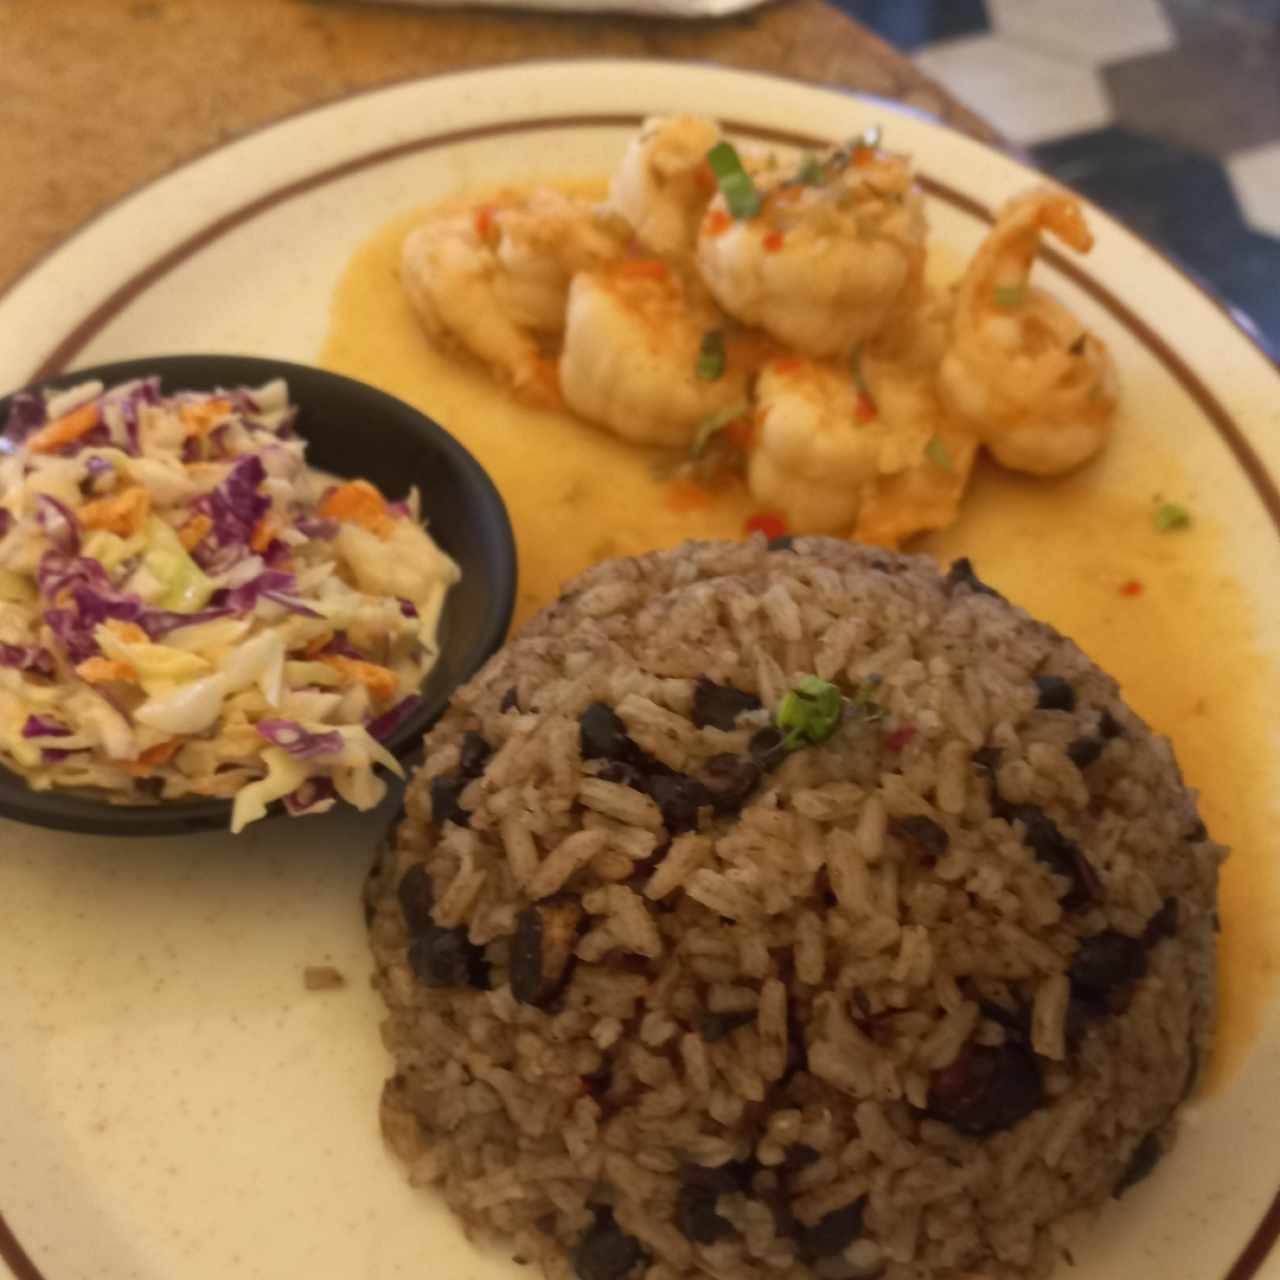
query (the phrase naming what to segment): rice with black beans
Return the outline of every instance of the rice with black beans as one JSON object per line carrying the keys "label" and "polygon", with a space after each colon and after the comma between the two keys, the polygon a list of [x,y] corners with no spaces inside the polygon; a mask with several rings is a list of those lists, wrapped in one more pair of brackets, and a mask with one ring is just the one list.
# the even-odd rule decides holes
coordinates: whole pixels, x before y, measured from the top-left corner
{"label": "rice with black beans", "polygon": [[[416,1184],[437,1186],[471,1231],[504,1238],[552,1275],[597,1280],[672,1280],[684,1276],[915,1280],[1042,1275],[1058,1253],[1064,1216],[1122,1191],[1153,1166],[1210,1048],[1214,1017],[1216,876],[1224,850],[1208,839],[1168,746],[1121,704],[1116,686],[1070,642],[986,588],[963,561],[944,578],[929,561],[809,537],[772,551],[758,538],[745,544],[696,544],[590,569],[454,696],[406,798],[406,814],[370,881],[371,929],[395,1070],[382,1095],[382,1128]],[[840,687],[845,718],[826,742],[786,751],[771,718],[789,689],[814,674]]]}

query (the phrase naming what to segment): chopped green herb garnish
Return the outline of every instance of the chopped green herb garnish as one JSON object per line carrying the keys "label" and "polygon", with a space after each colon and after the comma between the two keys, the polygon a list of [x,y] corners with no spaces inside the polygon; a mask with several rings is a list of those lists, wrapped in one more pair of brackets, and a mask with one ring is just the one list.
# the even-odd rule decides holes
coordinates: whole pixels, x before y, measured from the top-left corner
{"label": "chopped green herb garnish", "polygon": [[780,702],[775,713],[775,725],[785,732],[783,746],[787,751],[795,750],[804,745],[817,745],[831,737],[839,726],[844,710],[844,699],[835,685],[815,676],[806,676]]}
{"label": "chopped green herb garnish", "polygon": [[826,176],[825,167],[815,154],[806,152],[795,178],[796,182],[805,185],[818,186],[823,184]]}
{"label": "chopped green herb garnish", "polygon": [[744,399],[710,416],[699,425],[690,449],[690,457],[694,459],[700,458],[715,435],[749,412],[749,405]]}
{"label": "chopped green herb garnish", "polygon": [[861,348],[859,347],[854,350],[850,359],[850,371],[857,390],[867,395],[868,389],[861,365]]}
{"label": "chopped green herb garnish", "polygon": [[1011,308],[1019,306],[1025,299],[1027,289],[1022,285],[1008,285],[1004,286],[997,286],[994,291],[995,302],[1002,307]]}
{"label": "chopped green herb garnish", "polygon": [[713,381],[719,379],[724,372],[726,363],[726,354],[723,330],[713,329],[705,332],[702,338],[698,357],[695,366],[696,375],[700,380]]}
{"label": "chopped green herb garnish", "polygon": [[1168,532],[1188,528],[1192,522],[1191,514],[1184,506],[1174,503],[1165,503],[1158,507],[1153,516],[1154,527],[1160,532]]}
{"label": "chopped green herb garnish", "polygon": [[935,434],[931,438],[925,448],[925,455],[930,461],[943,470],[951,474],[955,474],[955,467],[947,446],[940,435]]}
{"label": "chopped green herb garnish", "polygon": [[722,141],[708,151],[706,158],[726,202],[729,211],[736,219],[750,219],[760,211],[761,199],[735,148],[728,141]]}

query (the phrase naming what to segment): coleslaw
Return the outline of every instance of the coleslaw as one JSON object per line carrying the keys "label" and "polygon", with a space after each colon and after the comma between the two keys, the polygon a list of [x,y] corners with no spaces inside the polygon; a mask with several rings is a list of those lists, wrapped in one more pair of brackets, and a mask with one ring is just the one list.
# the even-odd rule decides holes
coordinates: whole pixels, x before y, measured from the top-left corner
{"label": "coleslaw", "polygon": [[15,394],[0,442],[0,760],[38,789],[88,790],[116,803],[152,803],[192,796],[233,798],[232,832],[262,817],[277,799],[294,815],[325,812],[340,799],[362,810],[379,803],[386,785],[374,766],[402,772],[383,742],[417,708],[420,685],[438,657],[436,633],[445,598],[460,572],[423,529],[417,490],[402,502],[389,502],[367,480],[341,481],[308,467],[283,379],[252,389],[163,393],[155,376],[107,389],[95,380],[62,392]]}

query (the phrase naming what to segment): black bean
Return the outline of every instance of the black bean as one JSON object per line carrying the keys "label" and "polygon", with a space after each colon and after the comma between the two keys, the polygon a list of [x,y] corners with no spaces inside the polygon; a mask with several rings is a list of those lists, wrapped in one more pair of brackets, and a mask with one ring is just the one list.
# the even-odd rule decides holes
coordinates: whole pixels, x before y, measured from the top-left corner
{"label": "black bean", "polygon": [[738,716],[746,712],[759,710],[762,705],[759,699],[753,695],[730,686],[717,684],[704,676],[699,676],[695,683],[692,711],[693,722],[698,728],[711,727],[727,731],[734,729]]}
{"label": "black bean", "polygon": [[890,832],[912,845],[916,851],[928,859],[937,859],[945,853],[949,844],[949,834],[940,824],[924,815],[911,815],[892,820],[889,825]]}
{"label": "black bean", "polygon": [[636,1239],[622,1230],[614,1220],[612,1211],[606,1208],[597,1210],[595,1222],[583,1235],[571,1255],[572,1265],[579,1280],[622,1280],[647,1260],[647,1254]]}
{"label": "black bean", "polygon": [[1076,695],[1074,689],[1066,679],[1051,674],[1033,677],[1038,690],[1038,709],[1070,712],[1074,711],[1076,704]]}
{"label": "black bean", "polygon": [[761,768],[750,758],[730,753],[723,753],[711,758],[705,765],[701,780],[711,796],[715,812],[722,816],[730,816],[738,813],[756,788],[762,776]]}
{"label": "black bean", "polygon": [[693,1243],[708,1245],[737,1233],[731,1223],[716,1212],[719,1195],[737,1190],[738,1186],[731,1174],[717,1169],[707,1169],[692,1165],[687,1171],[676,1199],[674,1217],[675,1224],[682,1234]]}
{"label": "black bean", "polygon": [[988,595],[1003,600],[1004,598],[1000,593],[983,582],[977,575],[970,560],[965,556],[953,562],[946,576],[946,585],[952,590],[960,586],[967,587],[972,593]]}
{"label": "black bean", "polygon": [[640,791],[647,791],[647,777],[641,768],[624,760],[610,760],[600,771],[599,776],[602,780],[628,786]]}
{"label": "black bean", "polygon": [[717,1012],[703,1014],[699,1024],[700,1033],[705,1042],[714,1043],[724,1039],[736,1029],[755,1021],[756,1015],[754,1011]]}
{"label": "black bean", "polygon": [[706,786],[685,774],[673,773],[668,775],[649,776],[646,780],[644,788],[659,807],[665,825],[671,836],[696,829],[699,809],[713,806],[713,796]]}
{"label": "black bean", "polygon": [[461,774],[469,780],[480,776],[493,750],[482,735],[474,731],[466,731],[463,736],[460,750],[459,767]]}
{"label": "black bean", "polygon": [[1143,946],[1150,947],[1162,940],[1176,935],[1179,925],[1179,905],[1177,899],[1169,897],[1164,900],[1161,907],[1149,920],[1142,936]]}
{"label": "black bean", "polygon": [[470,813],[460,805],[460,796],[471,781],[457,770],[451,770],[435,777],[431,784],[431,802],[434,821],[438,824],[452,822],[461,827],[468,827],[470,822]]}
{"label": "black bean", "polygon": [[526,908],[517,915],[510,956],[510,985],[512,994],[517,1001],[534,1006],[545,1006],[561,990],[570,972],[573,948],[583,915],[580,901],[567,896],[542,901]]}
{"label": "black bean", "polygon": [[611,1086],[613,1075],[611,1066],[606,1063],[600,1069],[581,1078],[583,1086],[591,1097],[598,1100],[606,1094]]}
{"label": "black bean", "polygon": [[1064,1035],[1067,1047],[1073,1052],[1077,1049],[1092,1021],[1105,1016],[1109,1012],[1106,1005],[1082,994],[1074,993],[1069,997],[1065,1018],[1065,1026]]}
{"label": "black bean", "polygon": [[407,928],[412,936],[435,926],[431,916],[434,896],[430,877],[424,865],[419,863],[409,867],[399,881],[397,892],[400,907]]}
{"label": "black bean", "polygon": [[749,749],[752,759],[762,771],[769,771],[777,767],[787,754],[783,744],[783,735],[777,728],[770,726],[758,730],[750,740]]}
{"label": "black bean", "polygon": [[785,1149],[782,1168],[785,1173],[793,1175],[809,1167],[821,1158],[820,1153],[812,1147],[802,1143],[794,1143]]}
{"label": "black bean", "polygon": [[794,552],[794,537],[791,535],[778,535],[769,539],[767,544],[769,551],[781,551]]}
{"label": "black bean", "polygon": [[1164,1153],[1157,1134],[1152,1133],[1144,1137],[1134,1150],[1113,1191],[1113,1197],[1119,1200],[1128,1189],[1145,1179],[1154,1169]]}
{"label": "black bean", "polygon": [[999,814],[1011,823],[1017,821],[1023,824],[1025,842],[1038,860],[1053,872],[1070,880],[1073,884],[1062,900],[1063,906],[1072,909],[1100,901],[1102,897],[1102,884],[1094,868],[1077,844],[1062,833],[1054,822],[1037,805],[1008,805],[1001,803],[996,807]]}
{"label": "black bean", "polygon": [[966,1045],[951,1065],[932,1074],[926,1110],[931,1117],[949,1124],[965,1136],[980,1137],[1010,1128],[1042,1105],[1044,1100],[1042,1080],[1035,1057],[1026,1047],[1007,1040],[1002,1046]]}
{"label": "black bean", "polygon": [[1109,710],[1104,708],[1100,716],[1098,730],[1101,736],[1107,741],[1124,735],[1124,730],[1122,726]]}
{"label": "black bean", "polygon": [[594,702],[587,706],[579,717],[580,733],[580,751],[583,759],[627,760],[635,745],[627,734],[625,724],[609,706],[600,702]]}
{"label": "black bean", "polygon": [[488,965],[482,949],[469,942],[465,928],[443,928],[433,925],[412,938],[408,952],[409,963],[415,975],[424,985],[434,988],[451,988],[470,987],[485,991],[489,986]]}
{"label": "black bean", "polygon": [[517,686],[512,686],[507,689],[503,695],[499,705],[499,710],[502,714],[512,710],[519,711],[519,695]]}
{"label": "black bean", "polygon": [[1086,998],[1096,1001],[1107,1000],[1120,989],[1141,978],[1147,971],[1147,958],[1142,941],[1113,930],[1105,930],[1082,941],[1069,969],[1072,990]]}
{"label": "black bean", "polygon": [[1083,770],[1096,762],[1104,750],[1105,742],[1101,737],[1088,735],[1076,738],[1068,745],[1066,753],[1068,757],[1079,769]]}
{"label": "black bean", "polygon": [[862,1197],[849,1205],[828,1213],[812,1226],[803,1227],[796,1233],[795,1242],[800,1255],[807,1260],[832,1256],[841,1252],[861,1236],[867,1197]]}

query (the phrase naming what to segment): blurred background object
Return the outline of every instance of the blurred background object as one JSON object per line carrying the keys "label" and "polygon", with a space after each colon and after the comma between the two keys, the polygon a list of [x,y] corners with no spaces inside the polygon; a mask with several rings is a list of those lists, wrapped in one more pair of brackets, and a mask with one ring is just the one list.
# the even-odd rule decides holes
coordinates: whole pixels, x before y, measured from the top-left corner
{"label": "blurred background object", "polygon": [[1175,259],[1217,294],[1280,356],[1280,0],[834,0],[845,12],[911,55],[916,64],[1027,152],[1033,164],[1096,201]]}

